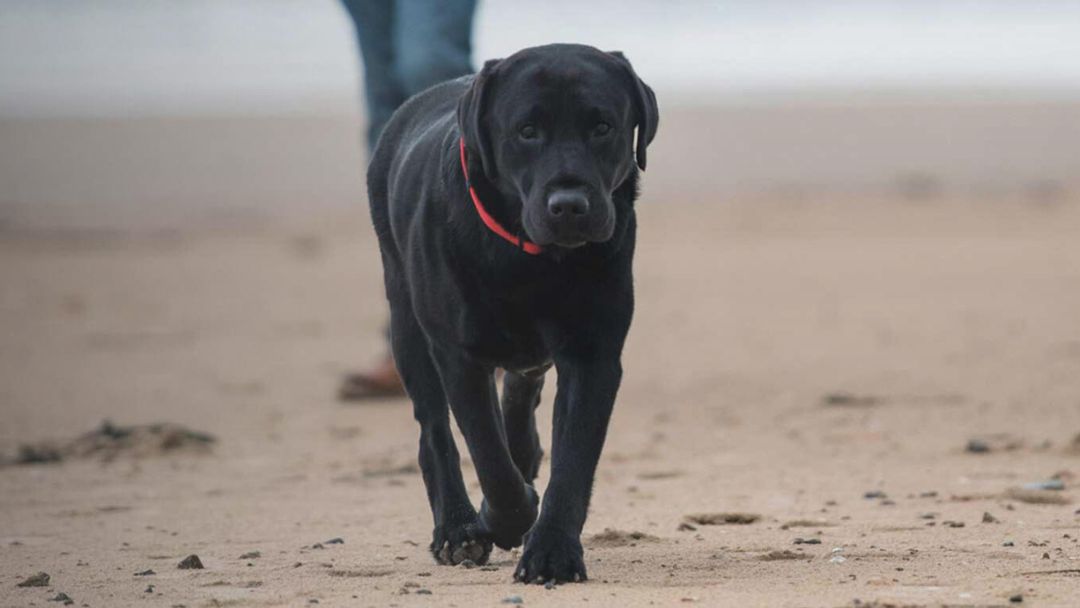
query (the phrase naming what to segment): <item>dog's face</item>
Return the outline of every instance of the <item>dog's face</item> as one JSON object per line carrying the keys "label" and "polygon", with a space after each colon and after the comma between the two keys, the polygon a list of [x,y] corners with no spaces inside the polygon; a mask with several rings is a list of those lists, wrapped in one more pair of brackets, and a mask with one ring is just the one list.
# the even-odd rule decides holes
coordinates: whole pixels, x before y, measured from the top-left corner
{"label": "dog's face", "polygon": [[552,45],[523,50],[506,59],[487,62],[459,104],[458,123],[470,153],[478,154],[486,177],[507,199],[522,201],[521,223],[530,240],[538,244],[570,248],[610,239],[616,226],[616,211],[611,194],[632,175],[635,163],[644,170],[647,146],[655,134],[658,122],[656,101],[651,89],[638,78],[628,61],[619,53],[606,53],[591,47],[576,45]]}

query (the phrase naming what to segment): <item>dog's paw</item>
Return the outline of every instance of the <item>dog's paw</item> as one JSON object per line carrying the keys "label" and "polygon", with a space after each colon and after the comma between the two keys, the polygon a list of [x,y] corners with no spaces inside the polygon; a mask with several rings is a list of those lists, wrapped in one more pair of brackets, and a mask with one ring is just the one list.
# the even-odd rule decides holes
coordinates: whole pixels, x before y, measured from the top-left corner
{"label": "dog's paw", "polygon": [[587,577],[583,557],[583,549],[578,537],[558,532],[550,532],[543,530],[538,530],[531,533],[520,561],[515,571],[514,578],[518,582],[543,584],[552,581],[556,583],[585,581]]}
{"label": "dog's paw", "polygon": [[511,511],[497,511],[491,508],[486,499],[482,504],[479,517],[480,524],[493,540],[495,545],[506,550],[520,546],[523,541],[523,537],[533,525],[538,515],[539,496],[531,485],[526,485],[526,503]]}
{"label": "dog's paw", "polygon": [[430,547],[433,557],[440,565],[457,565],[467,561],[481,566],[487,562],[493,547],[490,536],[475,520],[470,522],[441,525],[436,527],[433,532],[433,541]]}

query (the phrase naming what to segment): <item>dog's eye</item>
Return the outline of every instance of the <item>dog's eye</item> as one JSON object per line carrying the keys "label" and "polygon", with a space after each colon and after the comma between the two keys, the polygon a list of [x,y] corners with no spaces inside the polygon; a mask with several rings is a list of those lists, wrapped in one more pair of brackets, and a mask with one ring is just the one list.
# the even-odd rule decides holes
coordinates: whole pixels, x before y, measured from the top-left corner
{"label": "dog's eye", "polygon": [[538,132],[535,126],[531,124],[526,124],[519,129],[519,134],[522,139],[527,140],[532,140],[538,138]]}
{"label": "dog's eye", "polygon": [[601,137],[609,134],[612,129],[611,125],[605,122],[600,122],[594,126],[593,130],[593,134],[596,136]]}

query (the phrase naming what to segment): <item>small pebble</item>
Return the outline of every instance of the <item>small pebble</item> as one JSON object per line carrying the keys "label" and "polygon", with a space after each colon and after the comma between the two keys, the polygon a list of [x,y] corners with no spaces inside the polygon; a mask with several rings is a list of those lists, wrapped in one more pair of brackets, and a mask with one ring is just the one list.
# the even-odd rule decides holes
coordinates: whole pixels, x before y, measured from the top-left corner
{"label": "small pebble", "polygon": [[887,497],[886,493],[882,491],[878,490],[868,491],[864,493],[864,499],[883,499]]}
{"label": "small pebble", "polygon": [[1023,598],[1022,594],[1016,594],[1009,597],[1009,601],[1012,603],[1021,603],[1023,602]]}
{"label": "small pebble", "polygon": [[50,575],[44,572],[40,572],[29,577],[16,585],[19,587],[44,587],[49,585],[50,579]]}
{"label": "small pebble", "polygon": [[70,605],[74,604],[74,600],[67,595],[67,594],[62,592],[58,592],[57,595],[49,599],[48,601],[53,602],[60,602],[66,605]]}
{"label": "small pebble", "polygon": [[414,593],[422,595],[432,595],[432,591],[429,590],[425,588],[418,588]]}
{"label": "small pebble", "polygon": [[989,512],[984,512],[982,519],[982,523],[990,524],[997,523],[1001,523],[998,519]]}
{"label": "small pebble", "polygon": [[179,563],[177,567],[180,569],[204,569],[204,566],[200,559],[197,555],[193,554],[187,557]]}
{"label": "small pebble", "polygon": [[821,540],[816,538],[806,538],[808,539],[800,538],[795,538],[793,544],[800,545],[804,544],[809,545],[817,545],[821,544]]}
{"label": "small pebble", "polygon": [[966,451],[970,453],[987,453],[991,451],[989,443],[980,439],[970,439],[966,446]]}
{"label": "small pebble", "polygon": [[501,601],[501,603],[506,604],[523,604],[524,602],[522,597],[518,595],[513,595],[505,597]]}
{"label": "small pebble", "polygon": [[152,569],[146,569],[148,570],[141,571],[134,573],[134,576],[151,576],[156,574],[156,572]]}
{"label": "small pebble", "polygon": [[330,545],[328,544],[344,544],[344,540],[340,537],[336,537],[326,541],[322,544]]}

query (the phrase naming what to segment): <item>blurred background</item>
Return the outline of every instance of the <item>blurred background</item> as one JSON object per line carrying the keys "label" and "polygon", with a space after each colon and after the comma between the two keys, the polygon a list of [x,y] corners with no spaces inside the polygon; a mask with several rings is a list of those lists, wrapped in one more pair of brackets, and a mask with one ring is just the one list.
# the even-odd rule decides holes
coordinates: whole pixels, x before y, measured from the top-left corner
{"label": "blurred background", "polygon": [[[1020,190],[1051,199],[1073,186],[1077,172],[1077,101],[1080,97],[1080,4],[1055,0],[909,1],[865,0],[686,2],[496,2],[480,2],[475,27],[475,62],[506,55],[522,47],[556,41],[586,41],[602,48],[623,50],[656,91],[664,109],[664,125],[649,186],[670,204],[691,197],[717,203],[733,193],[897,187],[920,192],[935,188],[993,193]],[[363,209],[360,64],[351,26],[342,8],[334,1],[270,0],[102,0],[97,2],[4,0],[0,20],[0,169],[0,218],[8,224],[44,226],[183,222],[295,211]]]}
{"label": "blurred background", "polygon": [[[361,62],[348,14],[333,0],[0,0],[0,544],[1,585],[21,607],[48,598],[14,583],[41,569],[82,605],[272,605],[408,603],[419,585],[457,605],[494,605],[516,592],[530,605],[670,605],[704,598],[729,605],[1003,605],[1018,593],[1039,605],[1074,606],[1080,421],[1080,3],[1062,0],[479,1],[474,28],[474,65],[537,43],[578,42],[624,52],[657,94],[662,118],[643,181],[635,271],[637,310],[624,358],[625,376],[585,532],[591,584],[552,592],[506,589],[514,556],[498,552],[492,570],[435,569],[425,552],[431,522],[415,460],[417,429],[401,398],[345,406],[335,395],[344,374],[376,363],[385,351],[382,273],[363,189],[366,154]],[[748,526],[683,527],[685,514],[749,512]],[[206,574],[176,570],[173,563],[196,550],[208,566]],[[546,444],[553,380],[538,416]],[[794,546],[792,525],[823,546]],[[479,500],[467,456],[465,478]],[[153,566],[154,580],[129,577]]]}

